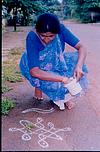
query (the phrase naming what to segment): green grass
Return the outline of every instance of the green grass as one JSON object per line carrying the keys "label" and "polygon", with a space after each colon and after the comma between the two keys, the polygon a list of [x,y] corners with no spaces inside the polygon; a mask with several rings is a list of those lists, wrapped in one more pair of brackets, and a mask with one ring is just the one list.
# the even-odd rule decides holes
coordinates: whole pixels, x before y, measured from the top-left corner
{"label": "green grass", "polygon": [[8,59],[2,63],[2,76],[4,80],[4,81],[8,81],[13,83],[17,82],[21,82],[22,80],[22,76],[19,69],[19,59],[20,59],[23,48],[15,48],[10,50],[9,49]]}
{"label": "green grass", "polygon": [[6,97],[4,97],[5,95],[4,93],[9,91],[13,89],[11,87],[10,89],[7,85],[7,81],[9,81],[11,83],[22,82],[22,76],[19,69],[19,61],[23,48],[16,48],[9,50],[8,57],[7,55],[7,60],[2,62],[2,88],[1,92],[3,93],[3,97],[1,103],[1,111],[2,115],[8,115],[8,114],[13,107],[15,107],[15,105],[14,101]]}
{"label": "green grass", "polygon": [[13,32],[22,32],[25,30],[20,29],[16,29],[16,31],[14,29]]}
{"label": "green grass", "polygon": [[22,77],[20,73],[21,72],[17,70],[16,65],[12,65],[8,66],[3,66],[3,71],[2,76],[4,80],[4,81],[8,81],[13,83],[17,82],[21,82],[22,81]]}
{"label": "green grass", "polygon": [[3,74],[2,76],[2,80],[1,78],[2,83],[1,92],[4,93],[5,93],[13,89],[14,88],[10,88],[7,84],[3,77]]}
{"label": "green grass", "polygon": [[16,56],[16,55],[20,56],[22,54],[22,50],[24,50],[24,48],[14,48],[9,50],[9,55],[11,55]]}
{"label": "green grass", "polygon": [[10,110],[15,107],[15,105],[14,101],[8,98],[3,98],[1,102],[1,111],[2,115],[8,115]]}
{"label": "green grass", "polygon": [[25,128],[30,130],[36,127],[35,126],[35,125],[30,122],[30,123],[25,125]]}
{"label": "green grass", "polygon": [[7,85],[3,84],[2,87],[2,93],[5,93],[13,89],[11,87],[10,89]]}

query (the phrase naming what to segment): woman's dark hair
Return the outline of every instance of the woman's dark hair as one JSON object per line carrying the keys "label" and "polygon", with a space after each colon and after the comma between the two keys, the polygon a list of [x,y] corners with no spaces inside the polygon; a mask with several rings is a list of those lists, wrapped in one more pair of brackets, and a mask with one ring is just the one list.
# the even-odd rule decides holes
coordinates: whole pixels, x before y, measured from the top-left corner
{"label": "woman's dark hair", "polygon": [[35,28],[36,28],[36,31],[40,33],[50,32],[56,34],[60,32],[60,23],[56,15],[49,13],[45,13],[43,14],[42,14],[38,17]]}

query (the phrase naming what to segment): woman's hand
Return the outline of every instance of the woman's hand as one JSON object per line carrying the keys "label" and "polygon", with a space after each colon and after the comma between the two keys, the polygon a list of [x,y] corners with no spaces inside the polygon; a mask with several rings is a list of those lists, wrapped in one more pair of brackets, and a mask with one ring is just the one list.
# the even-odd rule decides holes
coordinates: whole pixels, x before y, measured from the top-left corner
{"label": "woman's hand", "polygon": [[84,74],[84,72],[83,72],[81,67],[77,66],[76,67],[74,71],[74,77],[76,77],[76,80],[79,81],[80,79]]}
{"label": "woman's hand", "polygon": [[67,77],[63,77],[62,80],[63,83],[66,84],[69,82],[69,78]]}
{"label": "woman's hand", "polygon": [[78,61],[76,67],[74,71],[74,77],[76,77],[76,80],[79,81],[80,79],[84,74],[84,72],[82,70],[82,66],[84,63],[85,59],[87,55],[87,50],[85,46],[79,41],[75,46],[76,47],[73,47],[77,49],[79,53],[78,57]]}

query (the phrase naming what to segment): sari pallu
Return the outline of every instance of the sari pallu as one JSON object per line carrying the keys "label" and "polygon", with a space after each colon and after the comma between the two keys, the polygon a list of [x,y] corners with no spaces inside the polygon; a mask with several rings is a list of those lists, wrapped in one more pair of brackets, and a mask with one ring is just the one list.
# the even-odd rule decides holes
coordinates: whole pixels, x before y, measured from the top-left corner
{"label": "sari pallu", "polygon": [[[78,51],[72,52],[62,52],[62,49],[60,40],[58,36],[58,34],[54,39],[53,41],[46,45],[46,46],[43,50],[39,52],[39,68],[42,70],[46,71],[50,73],[53,73],[57,75],[65,76],[69,78],[73,76],[74,70],[76,66],[78,59]],[[29,70],[27,58],[27,52],[25,51],[22,55],[19,66],[20,66],[20,69],[23,76],[30,82],[32,86],[37,88],[44,92],[50,99],[51,100],[55,101],[59,100],[63,100],[65,99],[65,95],[69,93],[69,91],[65,88],[63,83],[61,82],[54,82],[42,80],[39,79],[31,76]],[[82,77],[79,82],[83,90],[87,89],[88,83],[86,75],[88,72],[86,65],[84,64],[82,68],[83,72],[86,73]]]}

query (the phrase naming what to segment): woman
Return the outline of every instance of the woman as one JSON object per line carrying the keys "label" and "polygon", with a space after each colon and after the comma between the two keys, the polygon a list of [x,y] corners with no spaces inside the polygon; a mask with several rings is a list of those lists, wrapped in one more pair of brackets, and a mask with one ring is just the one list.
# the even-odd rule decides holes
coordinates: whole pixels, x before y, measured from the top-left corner
{"label": "woman", "polygon": [[[74,107],[75,103],[70,100],[68,102],[67,97],[70,95],[68,89],[64,87],[64,84],[68,84],[70,77],[76,77],[77,81],[79,81],[80,84],[83,89],[83,90],[87,88],[87,80],[86,76],[87,70],[86,65],[84,64],[86,56],[86,49],[84,46],[77,37],[70,32],[64,25],[60,23],[58,19],[54,14],[48,13],[44,13],[38,17],[36,24],[35,29],[29,32],[26,39],[26,49],[22,55],[20,62],[20,68],[23,76],[26,77],[33,87],[35,87],[35,96],[38,100],[42,98],[42,92],[44,92],[54,103],[60,107],[60,109],[65,109],[64,104],[65,102],[68,109],[70,109]],[[66,43],[75,48],[75,52],[66,52],[64,51],[65,47],[65,43]],[[63,104],[63,107],[60,105]]]}

